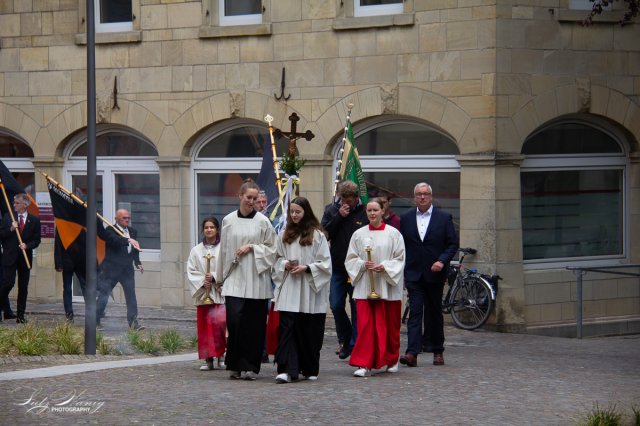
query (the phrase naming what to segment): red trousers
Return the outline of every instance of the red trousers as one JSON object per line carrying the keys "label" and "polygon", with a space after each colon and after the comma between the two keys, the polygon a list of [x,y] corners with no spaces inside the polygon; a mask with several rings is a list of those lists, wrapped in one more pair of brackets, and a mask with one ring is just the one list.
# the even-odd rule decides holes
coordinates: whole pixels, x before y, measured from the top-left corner
{"label": "red trousers", "polygon": [[350,358],[349,365],[373,369],[379,369],[385,366],[392,366],[398,363],[400,344],[401,310],[402,301],[374,300],[360,299],[355,301],[358,315],[357,326],[357,338]]}
{"label": "red trousers", "polygon": [[197,305],[197,326],[198,348],[199,359],[203,359],[215,357],[221,357],[226,352],[226,310],[224,304],[214,304],[210,305]]}

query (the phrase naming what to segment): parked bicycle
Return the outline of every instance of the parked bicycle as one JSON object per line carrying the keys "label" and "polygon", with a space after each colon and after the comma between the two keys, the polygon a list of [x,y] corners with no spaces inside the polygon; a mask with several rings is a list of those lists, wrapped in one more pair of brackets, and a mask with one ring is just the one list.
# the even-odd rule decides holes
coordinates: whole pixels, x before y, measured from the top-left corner
{"label": "parked bicycle", "polygon": [[[494,306],[498,289],[498,283],[502,278],[498,275],[490,275],[479,272],[476,268],[461,268],[466,255],[475,254],[477,250],[470,248],[459,248],[460,257],[458,263],[450,265],[447,281],[448,289],[443,298],[442,307],[443,313],[450,314],[455,326],[465,330],[474,330],[484,325],[488,319]],[[407,306],[403,315],[403,323],[405,323],[409,310]]]}

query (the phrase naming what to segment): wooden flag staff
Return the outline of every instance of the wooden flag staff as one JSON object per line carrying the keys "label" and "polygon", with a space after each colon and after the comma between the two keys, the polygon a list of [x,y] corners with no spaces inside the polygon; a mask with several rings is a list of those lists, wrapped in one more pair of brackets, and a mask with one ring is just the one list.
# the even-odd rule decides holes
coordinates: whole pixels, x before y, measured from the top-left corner
{"label": "wooden flag staff", "polygon": [[[50,176],[43,171],[39,171],[42,175],[58,189],[62,191],[67,195],[80,204],[87,209],[87,204],[81,199],[71,192]],[[100,214],[96,212],[97,217],[101,219],[103,223],[110,227],[119,235],[124,238],[129,238],[124,235],[120,229],[115,226],[109,221]],[[141,252],[142,249],[131,244],[134,249]]]}
{"label": "wooden flag staff", "polygon": [[[9,213],[11,218],[11,223],[15,222],[15,217],[13,213],[13,208],[10,204],[5,188],[5,187],[0,178],[0,187],[2,190],[3,196]],[[21,249],[28,269],[31,269],[31,265],[30,263],[25,249]],[[16,226],[15,231],[20,245],[24,244],[23,243],[20,231]]]}

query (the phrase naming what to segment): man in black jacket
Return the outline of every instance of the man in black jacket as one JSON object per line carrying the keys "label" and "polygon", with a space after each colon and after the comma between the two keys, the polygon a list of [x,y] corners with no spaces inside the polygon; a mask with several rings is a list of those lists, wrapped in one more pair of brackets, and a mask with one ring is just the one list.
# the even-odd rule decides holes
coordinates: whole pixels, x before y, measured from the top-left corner
{"label": "man in black jacket", "polygon": [[[15,196],[13,205],[15,212],[13,222],[10,214],[4,215],[0,228],[0,236],[3,248],[2,262],[3,272],[3,282],[0,288],[0,301],[5,300],[15,284],[16,272],[18,276],[17,323],[26,323],[25,315],[30,270],[33,261],[32,250],[39,246],[41,239],[40,221],[38,217],[28,214],[27,209],[31,201],[26,194],[22,193]],[[19,232],[22,242],[18,239],[17,232]],[[29,264],[25,260],[25,253]]]}
{"label": "man in black jacket", "polygon": [[[338,188],[339,201],[326,206],[322,219],[321,224],[329,235],[330,249],[332,264],[332,273],[330,287],[330,305],[335,321],[337,334],[340,346],[339,357],[345,359],[350,356],[356,337],[356,323],[357,319],[355,302],[352,297],[353,293],[353,286],[349,283],[347,273],[344,264],[351,237],[356,230],[368,224],[368,220],[364,206],[359,201],[359,188],[353,181],[342,181]],[[351,322],[346,311],[346,298],[349,294],[351,313]]]}
{"label": "man in black jacket", "polygon": [[98,285],[97,310],[96,316],[97,320],[97,326],[101,327],[100,321],[104,314],[109,295],[118,282],[122,285],[127,308],[127,318],[129,327],[135,330],[141,330],[145,328],[138,323],[137,316],[137,303],[135,289],[134,266],[143,273],[143,268],[139,258],[139,245],[137,241],[137,231],[129,227],[130,215],[126,209],[120,209],[116,212],[115,225],[124,237],[119,234],[111,227],[106,228],[103,235],[106,245],[105,257],[100,267],[97,281]]}

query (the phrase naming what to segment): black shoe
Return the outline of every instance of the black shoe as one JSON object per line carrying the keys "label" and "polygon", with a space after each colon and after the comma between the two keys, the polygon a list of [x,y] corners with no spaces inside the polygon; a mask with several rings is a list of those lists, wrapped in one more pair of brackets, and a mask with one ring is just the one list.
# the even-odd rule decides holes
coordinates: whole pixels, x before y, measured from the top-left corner
{"label": "black shoe", "polygon": [[145,327],[144,326],[139,324],[138,321],[134,321],[130,326],[131,329],[135,331],[141,331],[145,329]]}
{"label": "black shoe", "polygon": [[262,363],[270,363],[269,357],[267,353],[265,352],[263,352],[261,360]]}
{"label": "black shoe", "polygon": [[353,348],[347,345],[345,345],[340,351],[339,355],[338,355],[340,359],[345,359],[349,357],[351,355],[352,351]]}
{"label": "black shoe", "polygon": [[6,320],[11,319],[15,319],[18,317],[12,312],[8,313],[9,314],[5,313],[4,315],[4,319]]}
{"label": "black shoe", "polygon": [[16,317],[16,323],[21,324],[26,324],[27,322],[27,321],[23,316],[20,316]]}
{"label": "black shoe", "polygon": [[74,321],[74,314],[72,313],[68,313],[70,314],[66,314],[66,320],[69,322],[73,323]]}

